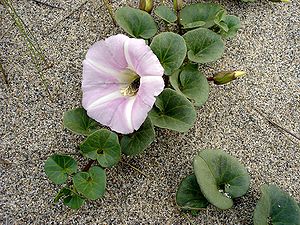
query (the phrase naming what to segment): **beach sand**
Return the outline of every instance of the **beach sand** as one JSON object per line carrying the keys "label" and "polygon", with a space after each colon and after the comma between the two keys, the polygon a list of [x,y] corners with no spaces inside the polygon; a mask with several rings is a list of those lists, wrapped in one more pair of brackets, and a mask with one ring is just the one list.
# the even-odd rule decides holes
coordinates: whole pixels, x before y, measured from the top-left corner
{"label": "beach sand", "polygon": [[[53,199],[60,187],[49,181],[44,172],[44,161],[54,153],[63,153],[72,154],[83,165],[87,161],[78,155],[78,147],[83,138],[64,129],[62,125],[62,116],[65,111],[81,105],[81,94],[82,62],[89,46],[96,41],[124,31],[113,26],[107,12],[101,2],[72,0],[64,1],[52,0],[46,2],[63,8],[59,9],[37,4],[29,0],[21,0],[14,3],[19,14],[34,34],[49,60],[53,63],[53,67],[45,71],[45,78],[48,82],[53,99],[51,102],[30,58],[25,43],[13,25],[0,41],[0,58],[8,76],[8,85],[0,79],[0,224],[193,224],[221,224],[244,225],[253,224],[252,215],[257,201],[260,195],[260,185],[267,183],[273,183],[289,193],[300,203],[300,140],[271,124],[270,120],[300,137],[300,2],[296,0],[286,4],[278,4],[265,1],[247,4],[236,1],[219,1],[230,13],[240,17],[243,26],[236,38],[226,42],[226,50],[224,56],[216,62],[202,66],[202,70],[208,77],[216,72],[226,70],[243,70],[247,72],[246,76],[228,85],[218,86],[212,84],[209,99],[203,107],[197,109],[197,120],[193,128],[187,133],[180,133],[156,128],[157,137],[155,141],[142,155],[135,157],[124,157],[116,167],[107,170],[107,191],[103,199],[88,202],[78,211],[70,210],[61,203],[53,206]],[[175,199],[176,190],[181,180],[192,172],[192,158],[202,149],[221,149],[236,157],[245,165],[251,176],[251,186],[249,191],[244,197],[237,199],[232,209],[221,211],[210,205],[196,216],[185,214],[176,206]],[[0,4],[1,21],[0,31],[2,35],[13,23]],[[125,1],[114,1],[115,8],[125,4]],[[140,169],[146,176],[133,169],[128,164]],[[131,5],[137,5],[137,1],[131,1]]]}

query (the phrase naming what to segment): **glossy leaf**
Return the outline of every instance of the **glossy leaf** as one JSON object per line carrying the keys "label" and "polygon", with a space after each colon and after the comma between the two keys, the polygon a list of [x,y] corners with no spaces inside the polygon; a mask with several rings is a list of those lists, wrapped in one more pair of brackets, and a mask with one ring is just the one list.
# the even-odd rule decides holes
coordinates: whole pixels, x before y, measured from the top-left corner
{"label": "glossy leaf", "polygon": [[55,203],[57,203],[60,199],[61,198],[65,196],[69,196],[71,194],[71,190],[67,188],[63,187],[65,188],[63,188],[59,191],[55,197],[54,202]]}
{"label": "glossy leaf", "polygon": [[270,224],[275,225],[300,225],[300,209],[296,201],[287,193],[283,191],[275,185],[264,185],[261,187],[262,195],[258,202],[254,212],[254,225],[266,225]]}
{"label": "glossy leaf", "polygon": [[188,51],[188,58],[192,61],[198,63],[206,63],[215,61],[221,57],[224,51],[224,44],[220,36],[212,31],[205,28],[199,28],[188,32],[183,36],[186,42],[187,47]]}
{"label": "glossy leaf", "polygon": [[66,197],[63,201],[63,203],[72,209],[78,209],[84,204],[85,200],[80,197],[80,196],[74,193],[73,192],[70,196]]}
{"label": "glossy leaf", "polygon": [[150,46],[152,50],[158,58],[164,68],[165,72],[163,72],[167,75],[171,75],[170,74],[181,66],[186,56],[187,49],[186,46],[185,41],[180,35],[170,32],[164,32],[154,37]]}
{"label": "glossy leaf", "polygon": [[48,158],[45,163],[45,172],[47,176],[48,176],[50,180],[57,184],[61,184],[65,182],[67,179],[68,175],[69,175],[76,172],[77,170],[77,163],[72,157],[63,155],[59,155],[55,154]]}
{"label": "glossy leaf", "polygon": [[117,164],[119,161],[121,157],[121,152],[120,145],[118,140],[118,136],[114,133],[105,129],[101,129],[88,136],[86,139],[80,146],[81,151],[83,155],[90,159],[97,160],[99,164],[103,167],[111,167]]}
{"label": "glossy leaf", "polygon": [[190,101],[189,101],[183,96],[177,93],[173,89],[166,88],[157,98],[155,105],[151,111],[150,111],[149,115],[154,125],[158,127],[165,128],[177,131],[182,132],[188,131],[193,125],[196,119],[196,112],[193,106]]}
{"label": "glossy leaf", "polygon": [[198,65],[187,64],[182,71],[175,71],[170,78],[170,82],[174,89],[188,98],[193,100],[194,101],[194,105],[199,106],[201,106],[207,101],[209,92],[209,85],[207,79],[198,69]]}
{"label": "glossy leaf", "polygon": [[240,197],[246,193],[249,187],[250,183],[250,177],[247,172],[245,168],[238,160],[224,152],[220,150],[204,150],[199,153],[194,159],[193,165],[195,174],[197,178],[197,181],[203,194],[208,201],[212,204],[221,209],[227,209],[232,207],[233,203],[232,199]]}
{"label": "glossy leaf", "polygon": [[68,129],[77,134],[88,135],[89,135],[98,129],[98,125],[97,122],[90,118],[88,116],[83,108],[77,108],[68,111],[64,113],[63,119],[63,123],[64,127]]}
{"label": "glossy leaf", "polygon": [[129,7],[123,7],[119,9],[118,9],[115,14],[116,21],[120,27],[121,27],[129,34],[134,37],[139,38],[149,39],[155,35],[157,31],[157,27],[156,24],[153,19],[147,12]]}
{"label": "glossy leaf", "polygon": [[88,172],[80,172],[76,174],[73,178],[73,182],[75,187],[77,191],[85,197],[92,200],[95,200],[103,196],[105,192],[106,182],[106,175],[105,171],[101,167],[95,166],[90,168]]}
{"label": "glossy leaf", "polygon": [[[196,3],[198,4],[193,4],[185,6],[182,10],[180,14],[181,23],[185,29],[192,25],[190,24],[194,24],[196,25],[198,23],[198,27],[202,27],[209,28],[215,25],[214,20],[218,12],[223,9],[219,4],[209,3]],[[196,29],[197,26],[192,26]]]}
{"label": "glossy leaf", "polygon": [[136,155],[142,152],[143,151],[154,141],[155,137],[155,133],[154,128],[152,122],[148,117],[138,130],[133,133],[128,135],[124,135],[120,143],[122,152],[127,155]]}
{"label": "glossy leaf", "polygon": [[230,15],[228,15],[224,17],[222,21],[226,25],[228,29],[227,30],[223,29],[221,29],[220,33],[223,37],[227,38],[231,38],[235,36],[237,32],[241,27],[240,21],[238,17]]}
{"label": "glossy leaf", "polygon": [[163,20],[168,23],[174,23],[177,19],[177,17],[173,10],[166,6],[162,5],[158,7],[154,12],[157,16]]}
{"label": "glossy leaf", "polygon": [[193,210],[197,210],[202,209],[207,207],[209,203],[203,195],[199,186],[197,182],[196,176],[193,174],[184,178],[178,188],[176,195],[176,201],[177,205],[183,209]]}

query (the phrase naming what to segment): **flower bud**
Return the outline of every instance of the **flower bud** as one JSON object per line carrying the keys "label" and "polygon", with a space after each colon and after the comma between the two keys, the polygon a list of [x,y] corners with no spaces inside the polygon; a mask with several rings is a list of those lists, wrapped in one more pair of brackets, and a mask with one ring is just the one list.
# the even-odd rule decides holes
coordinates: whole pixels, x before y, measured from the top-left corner
{"label": "flower bud", "polygon": [[278,2],[289,3],[291,1],[287,0],[269,0],[272,2]]}
{"label": "flower bud", "polygon": [[215,84],[220,85],[229,83],[234,80],[245,75],[246,73],[243,71],[223,71],[218,73],[213,76],[213,80]]}
{"label": "flower bud", "polygon": [[175,11],[180,11],[182,9],[183,1],[181,0],[173,0],[174,8]]}
{"label": "flower bud", "polygon": [[139,5],[139,9],[140,9],[149,13],[150,14],[153,8],[153,0],[140,0]]}

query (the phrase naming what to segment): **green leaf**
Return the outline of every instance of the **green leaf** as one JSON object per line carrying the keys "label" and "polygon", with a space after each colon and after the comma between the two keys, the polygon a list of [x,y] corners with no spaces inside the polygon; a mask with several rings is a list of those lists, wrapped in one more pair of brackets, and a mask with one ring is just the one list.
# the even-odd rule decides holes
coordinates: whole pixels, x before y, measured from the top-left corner
{"label": "green leaf", "polygon": [[183,36],[186,42],[187,47],[188,51],[188,58],[192,61],[198,63],[206,63],[215,61],[221,57],[224,51],[224,44],[220,36],[212,31],[205,28],[199,28],[188,32]]}
{"label": "green leaf", "polygon": [[121,27],[129,34],[134,37],[139,38],[149,39],[155,35],[157,31],[157,27],[156,24],[153,19],[147,12],[129,7],[123,7],[119,9],[118,9],[115,14],[116,21],[120,27]]}
{"label": "green leaf", "polygon": [[73,192],[70,196],[66,197],[63,201],[63,203],[72,209],[78,209],[84,204],[85,200],[80,197],[80,196],[74,193]]}
{"label": "green leaf", "polygon": [[168,23],[174,23],[177,19],[177,17],[173,10],[166,6],[162,5],[158,7],[154,12],[157,16],[163,20]]}
{"label": "green leaf", "polygon": [[230,15],[228,15],[224,17],[222,21],[226,25],[228,29],[227,32],[224,28],[222,29],[221,29],[220,33],[223,37],[227,38],[231,38],[235,36],[237,32],[241,27],[240,21],[238,17]]}
{"label": "green leaf", "polygon": [[164,68],[164,72],[166,75],[170,75],[170,74],[181,66],[186,56],[187,49],[186,46],[185,41],[180,35],[170,32],[164,32],[154,37],[150,46],[152,50],[158,58],[160,62]]}
{"label": "green leaf", "polygon": [[197,182],[196,176],[193,174],[184,178],[178,188],[176,195],[176,201],[177,205],[183,209],[193,210],[197,210],[202,209],[207,207],[209,203],[203,195],[199,186]]}
{"label": "green leaf", "polygon": [[185,24],[183,28],[186,29],[191,29],[201,27],[205,25],[206,23],[203,21],[195,21],[197,22],[193,22],[191,23]]}
{"label": "green leaf", "polygon": [[131,134],[127,135],[124,135],[120,143],[122,152],[127,155],[136,155],[140,153],[144,150],[154,141],[155,137],[155,133],[154,128],[152,122],[149,118],[147,118],[140,128],[135,132]]}
{"label": "green leaf", "polygon": [[80,146],[81,151],[83,155],[90,159],[97,160],[99,164],[103,167],[111,167],[117,164],[119,161],[121,157],[121,152],[120,145],[118,140],[118,136],[114,133],[105,129],[101,129],[88,136],[86,139]]}
{"label": "green leaf", "polygon": [[150,112],[149,115],[154,125],[158,127],[165,128],[177,131],[182,132],[188,131],[193,125],[196,119],[196,112],[193,106],[190,101],[189,101],[183,96],[177,93],[173,89],[166,88],[157,98],[154,106]]}
{"label": "green leaf", "polygon": [[92,200],[95,200],[103,196],[105,192],[106,182],[106,175],[105,171],[101,167],[95,166],[90,168],[88,172],[80,172],[76,174],[73,178],[73,182],[75,187],[77,191],[85,197]]}
{"label": "green leaf", "polygon": [[227,209],[232,207],[233,203],[232,199],[239,197],[245,194],[249,188],[250,182],[250,177],[245,168],[237,159],[220,150],[203,150],[195,157],[193,165],[195,174],[199,185],[203,194],[210,203],[221,209]]}
{"label": "green leaf", "polygon": [[68,111],[64,113],[63,119],[63,123],[64,127],[77,134],[81,134],[86,136],[89,135],[98,129],[98,125],[97,122],[88,117],[85,110],[82,108],[77,108]]}
{"label": "green leaf", "polygon": [[198,70],[198,65],[188,64],[183,68],[182,72],[178,71],[172,74],[170,78],[170,82],[174,89],[188,98],[194,100],[194,104],[197,106],[201,106],[207,101],[209,92],[209,85],[206,77],[199,71]]}
{"label": "green leaf", "polygon": [[57,184],[61,184],[65,182],[67,179],[68,175],[69,175],[76,172],[77,170],[77,163],[72,157],[63,155],[59,155],[55,154],[48,158],[45,163],[45,172],[47,176],[48,176],[50,180]]}
{"label": "green leaf", "polygon": [[226,16],[227,14],[226,10],[220,10],[217,14],[214,21],[216,25],[226,32],[228,32],[228,28],[227,24],[223,22],[223,20]]}
{"label": "green leaf", "polygon": [[63,188],[59,191],[55,197],[54,202],[55,203],[57,203],[60,199],[61,198],[64,196],[69,196],[71,194],[71,190],[67,188],[63,187],[65,188]]}
{"label": "green leaf", "polygon": [[[300,225],[300,209],[296,201],[287,193],[282,190],[276,186],[271,184],[272,185],[264,185],[261,187],[262,195],[257,204],[254,213],[254,225],[266,225],[270,224],[277,225]],[[271,223],[267,222],[270,221]]]}
{"label": "green leaf", "polygon": [[[182,24],[184,28],[186,28],[191,25],[189,24],[199,24],[199,28],[201,26],[207,28],[209,28],[215,25],[214,20],[218,12],[223,9],[220,5],[212,3],[198,3],[196,4],[191,4],[184,7],[180,13],[181,24]],[[197,26],[195,26],[190,27],[193,28]]]}

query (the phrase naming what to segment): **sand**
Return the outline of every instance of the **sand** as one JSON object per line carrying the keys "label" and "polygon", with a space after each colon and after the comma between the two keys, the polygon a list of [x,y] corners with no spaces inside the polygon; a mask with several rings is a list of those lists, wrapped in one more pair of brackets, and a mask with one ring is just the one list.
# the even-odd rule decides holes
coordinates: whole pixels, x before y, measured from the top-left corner
{"label": "sand", "polygon": [[[231,13],[240,17],[243,27],[236,38],[226,42],[226,50],[222,59],[203,67],[203,72],[208,76],[218,71],[235,69],[247,71],[247,76],[225,86],[212,85],[209,100],[205,105],[197,110],[197,121],[192,129],[184,134],[160,129],[156,129],[157,139],[144,154],[136,157],[123,157],[119,165],[107,171],[108,177],[107,192],[103,199],[86,203],[79,211],[71,210],[61,204],[53,205],[51,201],[60,187],[48,181],[43,168],[45,159],[54,153],[69,153],[84,163],[78,154],[78,146],[83,138],[63,129],[62,116],[64,111],[81,105],[81,91],[82,61],[89,46],[96,41],[123,31],[112,26],[107,11],[91,0],[84,4],[80,0],[58,1],[46,1],[63,9],[55,9],[37,4],[29,0],[16,1],[15,7],[30,29],[35,34],[45,53],[54,64],[52,68],[44,72],[54,99],[50,101],[32,63],[23,40],[16,29],[12,27],[0,41],[0,58],[7,72],[9,85],[0,80],[0,224],[206,224],[226,224],[243,225],[252,224],[252,215],[256,202],[260,195],[260,186],[265,183],[274,183],[289,193],[300,203],[300,141],[292,136],[269,123],[268,118],[300,137],[300,2],[296,0],[287,4],[277,4],[265,1],[247,4],[236,1],[219,1]],[[234,207],[229,210],[221,211],[211,206],[201,212],[195,217],[183,213],[176,207],[175,198],[176,189],[182,178],[192,172],[192,159],[198,151],[206,148],[219,148],[236,157],[245,165],[251,176],[251,186],[247,195],[235,201]],[[1,35],[9,28],[12,23],[0,4],[1,21]],[[56,23],[81,5],[80,9],[58,24]],[[143,171],[147,177],[131,168],[128,164],[132,165]],[[126,1],[114,1],[115,8]],[[256,110],[262,112],[265,116],[260,115]]]}

